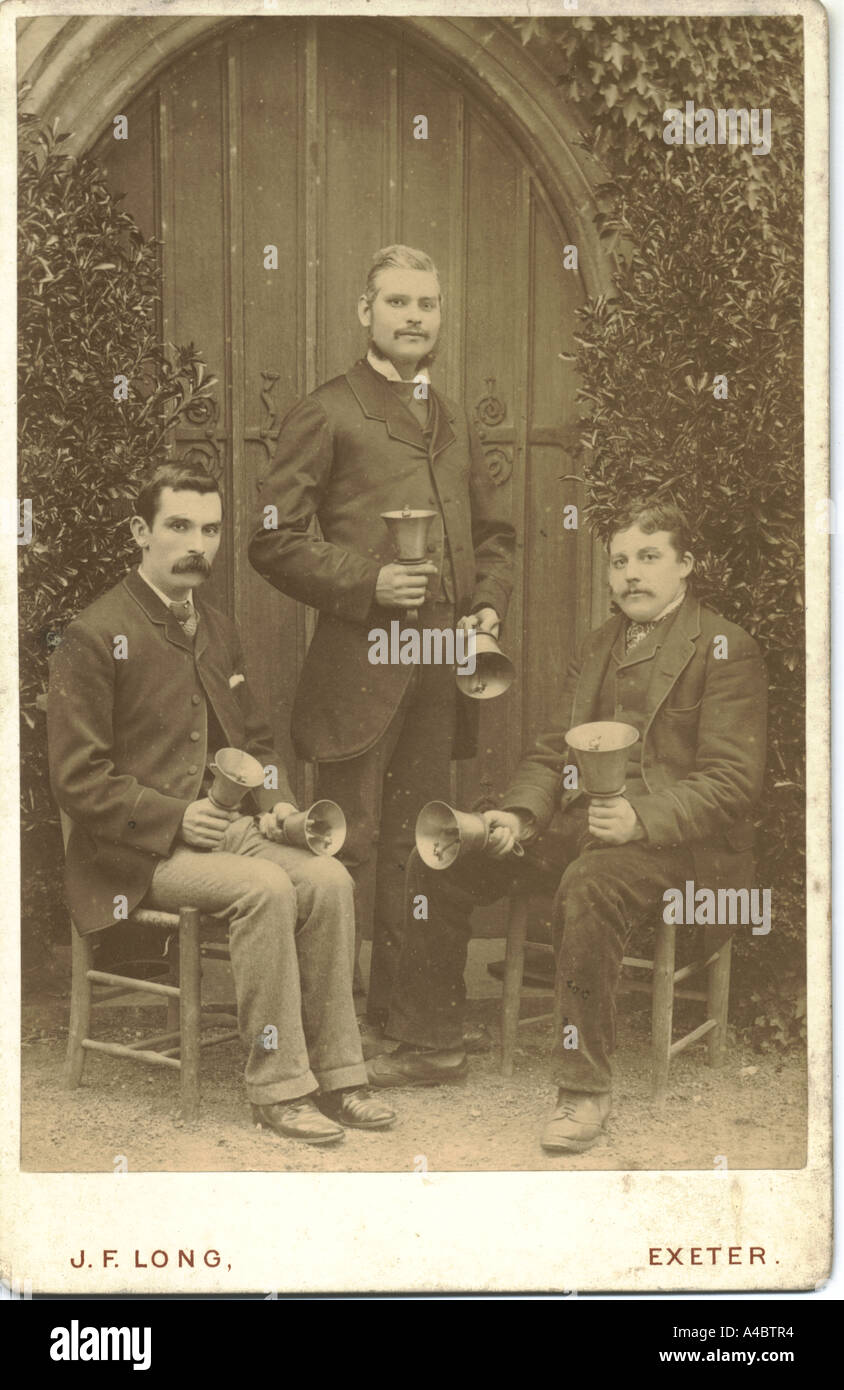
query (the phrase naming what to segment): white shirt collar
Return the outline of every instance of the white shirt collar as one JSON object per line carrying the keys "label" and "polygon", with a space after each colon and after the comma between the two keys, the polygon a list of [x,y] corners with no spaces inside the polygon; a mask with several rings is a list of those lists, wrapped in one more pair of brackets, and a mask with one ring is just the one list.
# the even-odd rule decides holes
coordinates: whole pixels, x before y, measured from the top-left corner
{"label": "white shirt collar", "polygon": [[[138,572],[140,576],[144,581],[159,598],[165,606],[169,608],[172,600],[150,580],[144,572],[142,568],[139,568]],[[192,602],[192,590],[190,590],[186,596],[187,601]]]}
{"label": "white shirt collar", "polygon": [[646,626],[656,623],[680,606],[686,596],[687,591],[684,587],[679,594],[657,615],[652,619],[648,620]]}
{"label": "white shirt collar", "polygon": [[[388,380],[399,382],[404,380],[392,362],[388,359],[382,359],[376,356],[371,349],[367,353],[366,360],[377,372]],[[412,381],[408,383],[423,381],[430,383],[430,377],[427,367],[422,367],[416,373]]]}

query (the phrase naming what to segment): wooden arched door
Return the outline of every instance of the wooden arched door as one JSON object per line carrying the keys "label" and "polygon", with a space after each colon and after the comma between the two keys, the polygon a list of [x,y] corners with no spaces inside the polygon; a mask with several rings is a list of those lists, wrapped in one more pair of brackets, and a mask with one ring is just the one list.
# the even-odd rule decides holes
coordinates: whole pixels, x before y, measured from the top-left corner
{"label": "wooden arched door", "polygon": [[[510,509],[519,536],[516,595],[503,640],[520,676],[510,693],[484,707],[480,757],[461,768],[455,794],[463,805],[502,786],[527,741],[555,719],[562,674],[577,637],[590,625],[592,550],[588,534],[563,529],[563,507],[581,498],[561,477],[574,469],[566,447],[575,413],[573,369],[557,354],[571,350],[575,309],[585,296],[580,274],[564,264],[570,239],[512,133],[481,102],[469,79],[409,41],[401,21],[270,18],[235,22],[177,60],[125,107],[129,139],[114,140],[110,113],[94,152],[144,231],[163,239],[162,334],[171,341],[196,343],[220,381],[214,410],[182,432],[179,450],[198,449],[224,482],[227,528],[214,582],[215,598],[238,617],[254,682],[273,710],[280,747],[289,754],[288,715],[311,624],[308,613],[271,590],[249,567],[245,549],[256,515],[256,486],[268,463],[281,417],[302,394],[351,365],[365,346],[354,308],[371,255],[380,246],[397,240],[428,250],[439,267],[445,290],[444,330],[434,380],[477,419],[491,472]],[[278,247],[278,269],[265,269],[266,247]],[[418,115],[427,117],[427,139],[414,138]]]}

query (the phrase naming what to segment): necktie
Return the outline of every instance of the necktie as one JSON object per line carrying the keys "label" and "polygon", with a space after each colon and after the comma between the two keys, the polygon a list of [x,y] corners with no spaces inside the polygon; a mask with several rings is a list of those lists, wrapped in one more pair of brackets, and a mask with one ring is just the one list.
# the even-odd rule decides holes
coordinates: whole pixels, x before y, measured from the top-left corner
{"label": "necktie", "polygon": [[194,638],[198,624],[198,618],[195,610],[189,599],[182,602],[171,601],[169,605],[170,609],[174,614],[188,637]]}
{"label": "necktie", "polygon": [[628,623],[625,635],[625,652],[628,653],[643,641],[658,624],[656,622],[640,623],[633,621]]}

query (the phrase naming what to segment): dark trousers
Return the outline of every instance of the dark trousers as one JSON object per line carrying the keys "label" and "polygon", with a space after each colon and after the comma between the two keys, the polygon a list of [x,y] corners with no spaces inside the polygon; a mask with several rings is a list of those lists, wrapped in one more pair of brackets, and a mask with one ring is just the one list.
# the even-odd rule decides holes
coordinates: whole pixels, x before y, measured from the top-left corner
{"label": "dark trousers", "polygon": [[[340,857],[356,883],[356,961],[361,939],[370,936],[373,942],[367,1016],[380,1026],[386,1021],[401,951],[405,913],[405,874],[414,842],[415,823],[421,807],[432,799],[449,799],[451,753],[455,734],[457,693],[454,667],[434,664],[415,666],[408,688],[389,726],[377,743],[356,758],[318,765],[317,795],[335,800],[344,810],[348,828],[347,839]],[[451,604],[426,604],[420,614],[420,625],[442,628],[454,625]]]}
{"label": "dark trousers", "polygon": [[619,846],[600,845],[587,834],[585,809],[580,804],[555,817],[550,834],[528,843],[524,859],[468,856],[446,871],[428,869],[414,850],[407,869],[405,939],[387,1029],[389,1036],[414,1045],[461,1051],[465,990],[464,974],[474,906],[490,904],[518,887],[554,894],[552,919],[557,981],[564,1032],[556,1039],[551,1074],[558,1085],[574,1091],[603,1092],[611,1088],[610,1057],[616,1042],[616,997],[622,959],[632,930],[640,920],[661,910],[665,888],[682,886],[695,875],[689,848],[657,849],[641,841]]}

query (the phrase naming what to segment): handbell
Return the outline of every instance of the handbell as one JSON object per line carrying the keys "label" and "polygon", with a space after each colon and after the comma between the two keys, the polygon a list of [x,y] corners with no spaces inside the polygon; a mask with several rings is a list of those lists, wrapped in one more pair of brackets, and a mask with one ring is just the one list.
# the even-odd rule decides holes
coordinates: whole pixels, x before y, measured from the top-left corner
{"label": "handbell", "polygon": [[284,818],[283,827],[284,843],[308,850],[317,856],[335,856],[345,843],[347,828],[345,815],[338,804],[330,800],[324,799],[316,802],[306,811],[293,812]]}
{"label": "handbell", "polygon": [[489,837],[489,829],[482,815],[472,812],[461,812],[440,801],[431,801],[424,806],[417,817],[415,832],[416,847],[421,858],[428,867],[440,870],[449,868],[462,854],[482,851]]}
{"label": "handbell", "polygon": [[512,662],[501,650],[495,637],[484,630],[476,630],[474,646],[475,654],[475,670],[471,675],[462,673],[458,667],[456,678],[458,689],[465,695],[474,699],[491,699],[507,691],[515,678],[515,669]]}
{"label": "handbell", "polygon": [[262,785],[264,780],[264,768],[257,759],[238,749],[227,747],[217,751],[215,761],[210,766],[214,779],[208,797],[221,810],[234,810],[239,806],[246,793]]}
{"label": "handbell", "polygon": [[431,510],[410,509],[406,506],[403,510],[385,512],[380,514],[388,529],[395,551],[397,560],[402,563],[421,563],[425,558],[428,533],[431,520],[438,514]]}
{"label": "handbell", "polygon": [[[380,514],[389,531],[398,563],[409,566],[419,564],[425,560],[427,541],[430,523],[437,515],[435,511],[410,508],[406,505],[401,511],[388,511]],[[406,616],[411,620],[416,620],[419,611],[411,608],[406,610]]]}
{"label": "handbell", "polygon": [[574,752],[587,795],[603,797],[620,796],[624,790],[624,780],[630,748],[640,737],[636,728],[628,724],[614,721],[598,721],[574,726],[565,736],[567,744]]}

